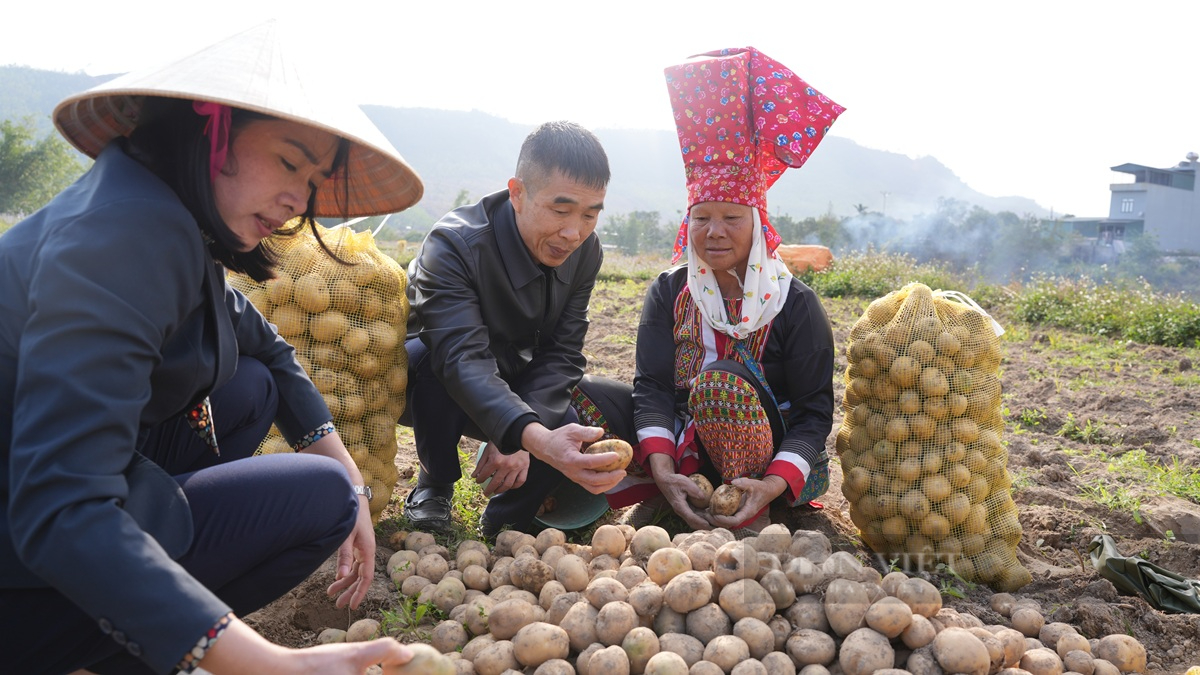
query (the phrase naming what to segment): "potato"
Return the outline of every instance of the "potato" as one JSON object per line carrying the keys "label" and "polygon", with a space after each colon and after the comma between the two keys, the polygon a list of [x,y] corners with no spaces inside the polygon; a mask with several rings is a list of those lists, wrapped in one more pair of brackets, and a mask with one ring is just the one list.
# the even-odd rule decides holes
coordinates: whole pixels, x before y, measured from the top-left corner
{"label": "potato", "polygon": [[546,615],[543,621],[556,625],[561,625],[562,619],[570,608],[578,602],[587,602],[580,592],[565,592],[554,598],[546,609]]}
{"label": "potato", "polygon": [[865,625],[865,616],[870,605],[866,591],[859,582],[838,578],[830,583],[825,594],[825,613],[832,630],[839,636],[846,636]]}
{"label": "potato", "polygon": [[620,645],[612,645],[598,650],[592,654],[587,666],[588,673],[592,675],[630,675],[631,671],[629,657]]}
{"label": "potato", "polygon": [[656,633],[661,636],[671,633],[677,633],[681,634],[686,633],[686,615],[675,611],[671,607],[664,605],[654,619],[652,626]]}
{"label": "potato", "polygon": [[595,577],[588,585],[584,591],[584,597],[594,606],[599,609],[610,602],[625,602],[628,597],[628,589],[613,577]]}
{"label": "potato", "polygon": [[892,667],[895,662],[895,653],[887,638],[874,630],[865,627],[858,629],[847,635],[840,648],[838,662],[845,675],[866,675]]}
{"label": "potato", "polygon": [[700,498],[690,496],[686,499],[690,505],[695,508],[700,509],[708,508],[710,504],[711,498],[714,492],[714,488],[708,478],[701,473],[695,473],[688,476],[693,481],[703,494]]}
{"label": "potato", "polygon": [[929,619],[919,614],[912,614],[910,624],[901,632],[900,637],[905,646],[915,650],[930,644],[936,636],[937,630]]}
{"label": "potato", "polygon": [[468,609],[464,616],[464,623],[467,629],[472,635],[477,636],[488,634],[490,613],[497,603],[491,598],[487,596],[480,596],[467,603]]}
{"label": "potato", "polygon": [[645,666],[644,671],[644,675],[688,675],[689,667],[683,657],[676,653],[668,651],[660,651],[650,657]]}
{"label": "potato", "polygon": [[639,617],[631,605],[623,601],[611,601],[599,607],[596,619],[596,637],[598,641],[607,646],[620,645],[626,634],[634,628],[640,625]]}
{"label": "potato", "polygon": [[691,563],[691,569],[699,571],[706,571],[712,569],[716,558],[716,548],[712,543],[705,541],[697,541],[686,547],[686,552]]}
{"label": "potato", "polygon": [[514,561],[510,568],[510,578],[513,584],[519,588],[538,595],[546,583],[555,579],[555,571],[547,564],[538,559],[535,553],[535,557],[522,557]]}
{"label": "potato", "polygon": [[670,580],[684,572],[692,570],[691,560],[685,552],[673,547],[662,547],[650,554],[646,564],[646,571],[650,579],[660,586],[666,586]]}
{"label": "potato", "polygon": [[777,611],[781,611],[792,605],[796,598],[796,592],[792,584],[783,571],[778,569],[772,569],[762,575],[759,582],[771,597]]}
{"label": "potato", "polygon": [[907,604],[898,598],[892,597],[885,597],[871,604],[864,618],[868,627],[873,629],[890,639],[898,637],[912,622],[913,612]]}
{"label": "potato", "polygon": [[670,536],[666,530],[659,526],[649,525],[636,530],[629,544],[629,549],[635,559],[640,562],[645,562],[652,554],[661,549],[672,547]]}
{"label": "potato", "polygon": [[441,612],[446,613],[463,602],[466,591],[464,583],[457,578],[447,577],[437,583],[433,592],[432,602]]}
{"label": "potato", "polygon": [[688,613],[686,617],[686,633],[695,637],[706,645],[718,636],[730,634],[731,622],[729,616],[715,603],[709,603]]}
{"label": "potato", "polygon": [[835,640],[828,634],[822,631],[803,628],[794,632],[787,640],[785,648],[788,654],[794,661],[796,665],[802,667],[814,664],[824,666],[831,665],[837,656]]}
{"label": "potato", "polygon": [[1038,610],[1028,607],[1018,607],[1013,610],[1011,618],[1012,627],[1028,637],[1038,637],[1044,624],[1044,618]]}
{"label": "potato", "polygon": [[1019,667],[1034,675],[1062,675],[1063,671],[1062,661],[1054,651],[1048,648],[1028,650],[1021,658],[1019,662]]}
{"label": "potato", "polygon": [[564,659],[551,659],[544,662],[534,670],[533,675],[576,675],[575,667],[568,661]]}
{"label": "potato", "polygon": [[661,609],[664,603],[664,593],[663,588],[648,580],[633,587],[630,591],[627,601],[634,609],[638,616],[652,620]]}
{"label": "potato", "polygon": [[767,675],[796,675],[796,666],[789,656],[785,653],[781,651],[774,651],[764,656],[761,661],[766,671]]}
{"label": "potato", "polygon": [[1122,634],[1113,634],[1101,638],[1094,650],[1094,658],[1105,660],[1111,663],[1124,673],[1131,672],[1144,672],[1147,664],[1147,655],[1144,646],[1133,637]]}
{"label": "potato", "polygon": [[334,628],[325,628],[318,636],[317,640],[318,644],[324,644],[341,643],[346,642],[347,631]]}
{"label": "potato", "polygon": [[488,629],[498,641],[506,641],[511,639],[520,629],[534,621],[533,610],[533,605],[523,599],[513,599],[500,600],[490,611],[488,617]]}
{"label": "potato", "polygon": [[500,675],[508,670],[517,670],[520,666],[515,656],[513,645],[509,640],[499,640],[482,649],[475,657],[473,661],[476,673],[480,675]]}
{"label": "potato", "polygon": [[939,590],[931,583],[921,578],[913,577],[900,583],[896,589],[896,597],[908,604],[914,613],[927,617],[933,617],[942,607],[942,600]]}
{"label": "potato", "polygon": [[756,579],[758,575],[758,559],[756,550],[744,541],[729,541],[718,548],[713,566],[718,585],[724,586],[738,579]]}
{"label": "potato", "polygon": [[593,556],[608,555],[615,559],[625,552],[627,545],[624,533],[616,526],[606,524],[597,528],[593,534],[591,542]]}
{"label": "potato", "polygon": [[1065,633],[1058,638],[1053,647],[1060,657],[1065,657],[1065,654],[1071,651],[1078,650],[1091,654],[1091,649],[1089,641],[1084,637],[1075,632],[1073,628],[1069,633]]}
{"label": "potato", "polygon": [[822,568],[804,557],[793,557],[788,563],[785,569],[785,575],[793,587],[796,594],[801,595],[812,592],[824,582],[825,578]]}
{"label": "potato", "polygon": [[592,444],[583,450],[584,454],[594,455],[608,453],[615,453],[616,457],[610,462],[594,468],[598,471],[609,471],[624,470],[629,464],[633,456],[633,451],[630,444],[620,439],[613,438],[599,441]]}
{"label": "potato", "polygon": [[738,579],[722,587],[719,596],[719,605],[731,619],[735,622],[747,617],[754,617],[765,624],[776,611],[776,606],[769,593],[755,579]]}
{"label": "potato", "polygon": [[578,555],[568,554],[560,558],[555,568],[555,579],[564,585],[567,591],[581,591],[586,588],[589,581],[587,565]]}
{"label": "potato", "polygon": [[629,558],[622,565],[618,571],[615,578],[627,588],[630,590],[648,580],[648,575],[645,569]]}
{"label": "potato", "polygon": [[978,638],[984,645],[988,652],[990,661],[989,672],[996,672],[1005,666],[1006,656],[1003,643],[996,635],[982,627],[968,627],[968,631]]}
{"label": "potato", "polygon": [[650,659],[660,652],[660,644],[658,636],[650,628],[638,626],[632,629],[626,634],[620,644],[629,659],[631,673],[638,675],[643,673]]}
{"label": "potato", "polygon": [[709,509],[712,514],[716,515],[729,516],[735,514],[741,506],[743,495],[743,491],[739,488],[730,484],[723,484],[715,489],[710,499]]}
{"label": "potato", "polygon": [[826,632],[830,629],[825,610],[823,599],[815,594],[805,594],[797,596],[796,602],[785,611],[784,615],[796,629],[811,629]]}
{"label": "potato", "polygon": [[567,631],[572,649],[578,651],[582,651],[590,645],[598,641],[596,633],[596,619],[599,611],[587,601],[580,601],[570,607],[562,618],[560,626]]}
{"label": "potato", "polygon": [[670,652],[681,656],[689,668],[703,659],[704,645],[698,638],[682,633],[664,633],[659,637],[660,652]]}
{"label": "potato", "polygon": [[463,648],[461,652],[461,657],[467,660],[473,662],[475,658],[482,650],[496,642],[495,638],[489,634],[483,634],[470,640]]}
{"label": "potato", "polygon": [[775,636],[770,626],[765,622],[753,617],[745,617],[736,621],[733,626],[732,634],[740,638],[747,644],[752,658],[761,660],[767,654],[775,650]]}
{"label": "potato", "polygon": [[705,648],[704,659],[717,665],[726,673],[730,673],[737,664],[749,658],[749,648],[741,638],[731,635],[720,635],[709,641]]}
{"label": "potato", "polygon": [[542,622],[533,622],[521,628],[512,638],[513,651],[517,661],[526,666],[538,666],[551,659],[564,659],[569,655],[570,649],[569,637],[563,628]]}
{"label": "potato", "polygon": [[431,633],[430,644],[441,653],[458,652],[468,643],[468,635],[462,623],[450,620],[445,620],[438,623]]}
{"label": "potato", "polygon": [[373,619],[365,618],[356,621],[350,625],[346,632],[345,642],[360,642],[372,640],[379,636],[380,623]]}
{"label": "potato", "polygon": [[1064,671],[1080,673],[1082,675],[1093,675],[1095,658],[1088,651],[1080,650],[1071,650],[1062,655]]}
{"label": "potato", "polygon": [[964,628],[947,628],[937,634],[932,643],[934,656],[941,667],[948,673],[964,673],[980,675],[986,675],[990,667],[990,659],[987,649],[981,641]]}
{"label": "potato", "polygon": [[686,614],[708,603],[713,593],[713,585],[703,573],[696,571],[689,571],[678,575],[671,579],[664,589],[664,603],[671,609],[680,614]]}
{"label": "potato", "polygon": [[524,545],[529,545],[533,546],[536,542],[536,538],[526,533],[515,530],[504,530],[497,535],[496,542],[492,552],[497,559],[508,557],[513,557],[515,552]]}

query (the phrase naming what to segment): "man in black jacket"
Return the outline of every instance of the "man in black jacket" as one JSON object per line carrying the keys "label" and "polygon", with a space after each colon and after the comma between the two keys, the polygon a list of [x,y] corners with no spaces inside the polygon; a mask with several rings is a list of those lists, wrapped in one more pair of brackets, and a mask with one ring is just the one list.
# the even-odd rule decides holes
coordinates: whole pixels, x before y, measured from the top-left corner
{"label": "man in black jacket", "polygon": [[434,226],[410,268],[408,341],[409,363],[408,407],[400,423],[412,425],[421,467],[417,485],[406,500],[405,513],[415,527],[434,530],[448,529],[454,484],[461,476],[456,446],[464,434],[487,442],[472,477],[492,496],[483,517],[484,535],[493,535],[502,527],[527,528],[544,498],[565,476],[596,495],[614,486],[625,473],[595,471],[614,455],[584,455],[579,450],[602,436],[601,428],[580,426],[568,403],[586,365],[581,351],[588,324],[587,309],[603,254],[595,231],[610,174],[606,154],[594,135],[574,122],[550,122],[535,129],[522,145],[515,174],[504,190],[448,213]]}

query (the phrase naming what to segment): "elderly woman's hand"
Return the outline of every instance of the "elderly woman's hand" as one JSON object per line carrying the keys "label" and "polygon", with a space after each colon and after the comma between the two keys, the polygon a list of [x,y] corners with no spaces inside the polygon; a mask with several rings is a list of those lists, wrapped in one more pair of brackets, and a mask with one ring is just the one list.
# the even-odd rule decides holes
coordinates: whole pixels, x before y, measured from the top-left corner
{"label": "elderly woman's hand", "polygon": [[762,479],[738,478],[732,481],[732,485],[743,490],[743,497],[740,508],[733,515],[727,516],[711,515],[710,520],[714,526],[732,529],[738,528],[756,516],[763,508],[768,506],[772,501],[787,490],[788,484],[783,478],[773,475],[768,475]]}
{"label": "elderly woman's hand", "polygon": [[677,515],[695,529],[708,529],[712,526],[699,512],[688,503],[688,497],[702,498],[703,494],[698,486],[688,477],[675,471],[673,458],[666,454],[656,453],[650,455],[649,461],[652,475],[658,488]]}

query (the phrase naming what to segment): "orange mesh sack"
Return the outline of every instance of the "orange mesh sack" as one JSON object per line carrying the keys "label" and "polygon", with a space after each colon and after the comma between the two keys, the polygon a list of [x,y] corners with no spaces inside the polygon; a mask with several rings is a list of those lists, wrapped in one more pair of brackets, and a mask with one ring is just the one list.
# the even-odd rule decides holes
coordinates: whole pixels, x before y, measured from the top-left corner
{"label": "orange mesh sack", "polygon": [[1017,559],[1016,550],[1022,531],[1011,495],[1006,449],[1002,442],[999,325],[969,298],[957,292],[933,292],[924,284],[914,283],[873,302],[851,330],[843,405],[845,416],[836,443],[844,474],[843,492],[850,504],[850,516],[873,551],[913,569],[944,563],[965,579],[1006,591],[1016,590],[1032,579]]}
{"label": "orange mesh sack", "polygon": [[[394,463],[397,450],[396,423],[404,409],[407,380],[407,354],[404,344],[409,307],[405,292],[408,278],[399,263],[379,251],[369,230],[357,233],[346,227],[328,229],[316,226],[328,248],[351,265],[343,265],[326,254],[310,231],[271,241],[279,259],[275,279],[260,284],[243,275],[230,274],[230,284],[244,293],[296,350],[298,359],[326,400],[340,436],[373,493],[370,508],[373,521],[377,522],[393,491],[399,475]],[[258,452],[269,453],[293,451],[274,427]]]}

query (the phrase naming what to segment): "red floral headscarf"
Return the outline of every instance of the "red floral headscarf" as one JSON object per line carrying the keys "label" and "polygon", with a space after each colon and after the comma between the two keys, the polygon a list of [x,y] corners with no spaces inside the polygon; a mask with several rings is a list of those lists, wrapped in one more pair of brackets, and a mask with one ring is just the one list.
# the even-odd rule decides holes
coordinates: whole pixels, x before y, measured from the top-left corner
{"label": "red floral headscarf", "polygon": [[[689,209],[698,202],[721,201],[746,205],[758,210],[769,254],[773,254],[781,239],[769,222],[765,192],[788,169],[803,166],[844,108],[822,95],[793,72],[752,47],[723,49],[699,55],[713,57],[665,68],[665,73],[685,166]],[[678,262],[687,246],[688,220],[685,216],[675,243],[673,261]]]}

